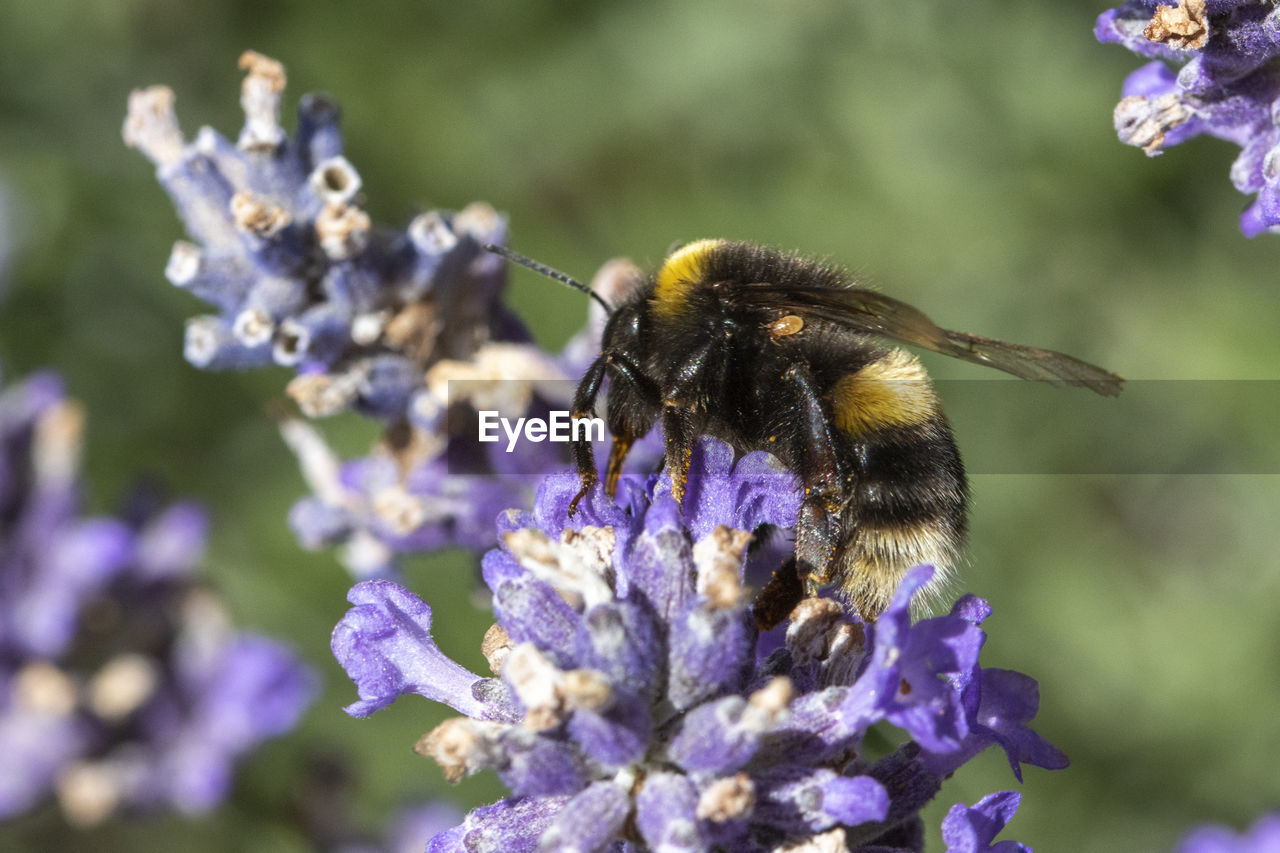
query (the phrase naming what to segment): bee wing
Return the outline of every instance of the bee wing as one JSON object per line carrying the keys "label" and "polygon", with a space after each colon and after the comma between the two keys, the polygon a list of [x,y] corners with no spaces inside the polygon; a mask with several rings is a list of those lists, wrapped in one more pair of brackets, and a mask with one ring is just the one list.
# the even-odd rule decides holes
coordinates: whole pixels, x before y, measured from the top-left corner
{"label": "bee wing", "polygon": [[1021,378],[1058,384],[1081,385],[1101,395],[1116,396],[1120,391],[1124,379],[1118,375],[1064,353],[943,329],[916,308],[880,293],[860,288],[825,288],[777,287],[767,284],[753,284],[743,287],[739,296],[744,302],[781,309],[808,318],[820,319],[861,332],[924,348],[963,360],[996,368]]}

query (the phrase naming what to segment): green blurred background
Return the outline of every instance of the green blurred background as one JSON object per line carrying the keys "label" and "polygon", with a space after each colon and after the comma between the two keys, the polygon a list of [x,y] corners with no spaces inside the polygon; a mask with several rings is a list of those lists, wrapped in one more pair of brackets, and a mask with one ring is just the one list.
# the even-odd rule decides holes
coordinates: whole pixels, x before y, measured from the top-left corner
{"label": "green blurred background", "polygon": [[[201,374],[181,360],[182,320],[204,308],[167,284],[161,272],[180,227],[146,160],[122,145],[119,130],[129,89],[162,81],[174,88],[185,133],[208,123],[234,138],[240,127],[238,54],[248,47],[282,60],[289,72],[288,111],[305,91],[328,90],[343,105],[348,157],[361,173],[373,217],[402,226],[418,210],[484,200],[509,213],[516,247],[581,278],[619,254],[652,265],[672,242],[712,235],[755,240],[838,259],[952,327],[1068,351],[1138,379],[1277,379],[1280,237],[1241,238],[1235,220],[1246,201],[1228,183],[1232,146],[1198,139],[1153,160],[1116,142],[1110,118],[1123,76],[1141,63],[1119,47],[1095,44],[1091,27],[1104,2],[839,2],[285,3],[136,0],[8,2],[0,32],[0,167],[16,249],[0,306],[0,363],[10,379],[42,365],[59,369],[90,411],[90,506],[107,510],[142,470],[212,507],[216,527],[207,565],[242,624],[291,639],[324,676],[326,691],[297,734],[270,745],[245,766],[228,809],[208,819],[116,823],[65,842],[74,850],[303,850],[297,804],[317,760],[349,765],[352,824],[376,830],[399,805],[438,796],[472,806],[501,793],[489,776],[448,788],[435,766],[409,748],[445,715],[425,700],[407,699],[363,722],[341,712],[355,691],[328,653],[328,631],[345,610],[346,576],[331,555],[300,552],[283,520],[305,488],[263,407],[280,396],[289,373]],[[993,603],[984,662],[1038,677],[1043,704],[1035,726],[1073,759],[1062,773],[1028,768],[1021,810],[1005,834],[1044,851],[1167,850],[1192,822],[1217,819],[1240,827],[1280,802],[1280,564],[1275,545],[1280,477],[1145,474],[1141,476],[976,475],[970,564],[961,585]],[[437,608],[441,646],[477,670],[485,617],[469,603],[467,558],[451,555],[413,562],[409,582]],[[1057,404],[1042,417],[958,408],[952,418],[962,446],[978,457],[1033,441],[1045,447],[1044,471],[1071,469],[1081,448],[1052,440],[1074,409]],[[1172,425],[1160,412],[1132,427],[1155,445],[1194,427],[1207,459],[1242,442],[1270,448],[1275,421],[1209,409]],[[558,348],[585,318],[583,298],[521,272],[509,297],[547,347]],[[1016,786],[1001,755],[989,752],[951,780],[929,813],[933,835],[947,805]],[[48,846],[51,815],[0,827],[5,850]],[[354,417],[321,424],[349,456],[369,447],[374,427]],[[990,379],[974,367],[926,357],[936,376]]]}

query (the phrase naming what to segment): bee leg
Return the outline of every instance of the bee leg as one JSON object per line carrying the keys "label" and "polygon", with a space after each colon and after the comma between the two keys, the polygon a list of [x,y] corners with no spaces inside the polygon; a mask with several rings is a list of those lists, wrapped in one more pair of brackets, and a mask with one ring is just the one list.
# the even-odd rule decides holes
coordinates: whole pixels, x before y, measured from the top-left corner
{"label": "bee leg", "polygon": [[[649,428],[635,429],[626,409],[615,410],[611,405],[609,413],[609,429],[613,437],[605,478],[606,492],[612,499],[615,495],[625,460],[638,436],[647,432]],[[653,383],[644,375],[636,364],[622,352],[608,351],[602,354],[615,383],[625,383],[647,406],[657,408],[660,403],[660,397]]]}
{"label": "bee leg", "polygon": [[696,435],[693,414],[689,410],[668,404],[663,411],[663,426],[665,442],[665,465],[671,476],[671,493],[678,505],[682,506],[687,483],[691,457]]}
{"label": "bee leg", "polygon": [[793,557],[778,568],[757,595],[753,603],[753,613],[757,629],[762,632],[770,630],[787,618],[796,605],[806,596],[797,573],[797,560]]}
{"label": "bee leg", "polygon": [[710,342],[697,349],[693,355],[683,362],[674,374],[676,378],[666,396],[663,409],[663,424],[665,444],[665,465],[671,476],[671,494],[678,504],[682,506],[686,488],[692,452],[704,420],[697,412],[698,408],[694,390],[703,378],[712,349]]}
{"label": "bee leg", "polygon": [[796,571],[806,596],[816,596],[821,587],[833,579],[838,538],[837,520],[844,484],[843,472],[831,432],[831,423],[813,384],[806,364],[795,364],[783,375],[793,389],[793,406],[799,417],[794,457],[799,460],[799,475],[805,492],[796,525]]}
{"label": "bee leg", "polygon": [[635,435],[625,428],[613,431],[613,441],[608,461],[605,479],[605,485],[606,491],[610,498],[614,498],[625,460],[635,440]]}
{"label": "bee leg", "polygon": [[601,356],[613,373],[630,384],[645,402],[652,406],[657,406],[660,401],[660,396],[653,382],[644,375],[636,364],[623,353],[615,351],[607,351]]}
{"label": "bee leg", "polygon": [[797,572],[805,597],[818,596],[821,587],[833,580],[834,559],[837,541],[833,522],[829,514],[815,502],[807,501],[801,505],[796,527],[796,548]]}
{"label": "bee leg", "polygon": [[[588,431],[582,430],[583,437],[571,439],[570,444],[571,455],[580,477],[582,485],[580,490],[570,502],[568,514],[571,518],[576,513],[579,503],[599,481],[598,474],[590,443],[585,436]],[[591,364],[575,392],[571,417],[575,420],[592,416],[608,362],[607,357],[602,354]]]}
{"label": "bee leg", "polygon": [[758,594],[753,605],[756,624],[760,631],[768,630],[786,619],[802,599],[818,595],[822,586],[834,579],[834,561],[839,539],[838,515],[843,479],[842,470],[831,433],[830,422],[812,382],[807,366],[798,363],[787,370],[783,378],[791,389],[787,404],[798,417],[791,441],[791,456],[798,460],[798,470],[804,493],[795,528],[795,556],[780,567]]}

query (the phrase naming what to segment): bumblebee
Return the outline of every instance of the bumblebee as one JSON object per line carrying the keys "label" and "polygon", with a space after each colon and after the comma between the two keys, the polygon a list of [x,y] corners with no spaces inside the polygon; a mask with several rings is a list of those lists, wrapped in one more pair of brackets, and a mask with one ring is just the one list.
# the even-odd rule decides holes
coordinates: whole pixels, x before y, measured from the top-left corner
{"label": "bumblebee", "polygon": [[[870,622],[884,610],[906,570],[926,562],[936,567],[932,588],[942,585],[959,557],[965,538],[969,489],[953,433],[918,358],[892,344],[904,343],[1002,370],[1022,378],[1084,387],[1106,396],[1120,393],[1120,376],[1065,354],[943,329],[910,305],[860,286],[841,268],[755,244],[712,239],[680,246],[616,307],[567,276],[496,246],[491,249],[592,295],[609,312],[600,352],[577,387],[572,416],[591,417],[606,376],[609,380],[605,419],[614,437],[603,485],[613,497],[631,445],[661,422],[674,499],[682,502],[694,443],[704,434],[725,441],[738,453],[767,450],[798,477],[803,496],[795,531],[795,555],[762,590],[754,608],[763,629],[784,620],[794,604],[830,585],[835,596]],[[570,447],[582,484],[570,510],[599,482],[590,444],[583,439]]]}

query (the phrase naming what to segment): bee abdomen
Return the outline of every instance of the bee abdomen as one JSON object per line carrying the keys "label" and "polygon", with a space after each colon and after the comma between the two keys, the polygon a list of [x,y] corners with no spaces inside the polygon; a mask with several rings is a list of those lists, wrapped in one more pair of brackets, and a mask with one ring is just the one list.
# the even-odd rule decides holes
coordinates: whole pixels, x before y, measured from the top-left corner
{"label": "bee abdomen", "polygon": [[935,410],[923,423],[878,431],[856,443],[851,454],[848,489],[841,513],[841,528],[844,532],[836,550],[836,575],[839,593],[865,617],[874,617],[886,608],[903,575],[914,566],[927,563],[936,567],[935,577],[925,591],[926,596],[944,586],[964,547],[969,488],[951,430],[940,410]]}
{"label": "bee abdomen", "polygon": [[942,588],[949,578],[961,552],[964,540],[963,530],[941,519],[930,522],[876,527],[865,522],[857,526],[841,544],[837,552],[837,595],[855,607],[864,618],[873,618],[886,609],[904,574],[915,565],[928,564],[935,567],[935,575],[925,590],[926,597]]}

